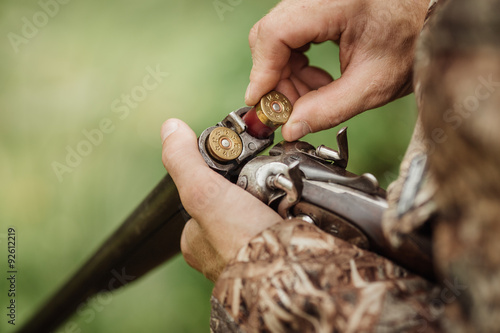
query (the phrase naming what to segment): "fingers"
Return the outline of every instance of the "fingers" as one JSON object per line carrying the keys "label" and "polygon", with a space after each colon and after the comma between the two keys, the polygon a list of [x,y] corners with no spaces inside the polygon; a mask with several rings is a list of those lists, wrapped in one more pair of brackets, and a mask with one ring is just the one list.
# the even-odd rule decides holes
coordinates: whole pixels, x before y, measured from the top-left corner
{"label": "fingers", "polygon": [[290,80],[293,84],[299,96],[305,95],[306,94],[311,91],[311,88],[303,81],[298,77],[296,75],[292,75],[290,78]]}
{"label": "fingers", "polygon": [[300,96],[301,94],[296,83],[292,77],[284,79],[283,79],[279,81],[278,85],[276,86],[275,90],[283,94],[289,99],[292,104],[293,105]]}
{"label": "fingers", "polygon": [[162,129],[163,148],[162,159],[164,164],[177,186],[184,207],[198,223],[202,229],[207,240],[224,259],[228,260],[234,256],[237,250],[248,242],[251,238],[281,219],[277,213],[247,192],[228,181],[208,167],[199,153],[196,136],[192,130],[184,123],[177,119],[170,119],[163,124]]}
{"label": "fingers", "polygon": [[330,74],[319,68],[309,66],[308,58],[301,52],[293,51],[288,64],[282,71],[280,80],[274,89],[284,94],[291,102],[293,104],[302,96],[313,90],[325,85],[333,81],[333,79]]}
{"label": "fingers", "polygon": [[332,9],[317,5],[315,1],[305,2],[297,1],[293,2],[287,1],[279,4],[265,17],[252,28],[249,38],[253,61],[253,66],[250,76],[250,83],[247,89],[245,100],[248,105],[255,105],[261,96],[273,89],[278,83],[290,57],[291,50],[306,47],[311,42],[321,42],[331,39],[336,40],[341,33],[342,21],[341,10],[333,11],[328,16],[324,14]]}
{"label": "fingers", "polygon": [[293,51],[290,58],[289,65],[291,72],[290,78],[301,97],[312,90],[315,90],[332,82],[333,78],[330,74],[323,70],[315,67],[309,66],[309,60],[307,56],[301,52]]}
{"label": "fingers", "polygon": [[204,258],[199,258],[195,253],[193,244],[201,244],[206,246],[204,237],[202,235],[201,229],[198,224],[194,219],[189,219],[186,223],[183,229],[181,237],[181,241],[180,245],[183,256],[187,264],[197,270],[200,271],[202,267],[201,264]]}
{"label": "fingers", "polygon": [[194,219],[190,219],[186,224],[183,230],[181,238],[181,251],[186,262],[192,267],[200,272],[211,281],[216,281],[218,277],[227,263],[223,259],[214,248],[204,235],[203,231],[199,225]]}
{"label": "fingers", "polygon": [[[298,96],[291,118],[282,130],[284,138],[289,141],[298,139],[309,133],[333,127],[359,113],[382,105],[407,93],[410,81],[414,50],[414,42],[421,30],[426,10],[423,2],[373,1],[335,1],[313,0],[307,1],[283,0],[265,17],[252,28],[249,39],[253,60],[253,66],[250,76],[250,82],[245,98],[248,105],[256,104],[259,98],[278,85],[279,88],[290,92],[294,99]],[[309,66],[307,59],[303,53],[311,43],[320,43],[328,40],[338,42],[342,76],[336,81],[323,70]]]}
{"label": "fingers", "polygon": [[[293,112],[289,120],[282,129],[283,137],[290,142],[299,139],[308,133],[315,132],[333,127],[350,118],[368,109],[376,107],[383,103],[393,92],[389,92],[384,88],[387,84],[379,79],[383,77],[379,72],[381,67],[369,62],[362,62],[360,65],[351,64],[342,77],[316,90],[311,91],[303,96],[295,103]],[[309,82],[310,86],[315,82]]]}

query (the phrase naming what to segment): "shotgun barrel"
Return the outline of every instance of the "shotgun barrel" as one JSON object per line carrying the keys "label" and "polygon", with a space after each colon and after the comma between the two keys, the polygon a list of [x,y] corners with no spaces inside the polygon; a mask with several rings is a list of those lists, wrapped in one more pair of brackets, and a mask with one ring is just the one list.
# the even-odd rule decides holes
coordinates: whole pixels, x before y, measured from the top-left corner
{"label": "shotgun barrel", "polygon": [[41,333],[52,331],[70,317],[87,298],[102,292],[110,292],[140,277],[180,252],[180,239],[183,227],[190,216],[183,209],[176,186],[168,173],[153,190],[119,227],[75,274],[48,301],[18,332],[22,333],[35,332]]}

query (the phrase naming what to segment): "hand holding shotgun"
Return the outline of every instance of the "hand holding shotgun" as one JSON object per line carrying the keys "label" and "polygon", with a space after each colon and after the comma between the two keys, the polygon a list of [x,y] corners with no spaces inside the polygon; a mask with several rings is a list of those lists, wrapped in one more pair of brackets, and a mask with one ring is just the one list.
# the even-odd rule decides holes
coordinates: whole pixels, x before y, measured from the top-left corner
{"label": "hand holding shotgun", "polygon": [[186,124],[176,119],[169,120],[162,126],[163,160],[169,173],[100,248],[19,332],[48,332],[63,322],[88,298],[102,291],[110,291],[109,287],[119,274],[126,274],[130,281],[137,279],[182,250],[187,262],[214,282],[228,262],[236,257],[238,251],[262,232],[277,224],[295,217],[312,224],[357,246],[375,251],[429,277],[433,275],[426,241],[412,241],[398,250],[392,249],[382,236],[381,219],[386,206],[384,195],[373,175],[356,176],[346,171],[348,155],[346,131],[342,129],[337,138],[339,147],[338,151],[322,146],[316,148],[304,142],[280,143],[270,150],[270,156],[256,156],[273,143],[274,131],[288,120],[291,110],[291,102],[283,95],[274,91],[265,95],[255,107],[245,107],[232,112],[215,126],[207,128],[198,139]]}
{"label": "hand holding shotgun", "polygon": [[[432,276],[429,254],[428,241],[423,238],[404,247],[398,251],[393,251],[382,235],[381,225],[382,215],[386,208],[385,195],[372,175],[366,174],[358,177],[346,171],[348,156],[346,128],[340,132],[338,138],[339,152],[321,145],[318,149],[304,142],[280,143],[270,151],[271,156],[253,157],[240,165],[237,160],[242,152],[221,159],[216,150],[211,147],[212,141],[216,143],[216,148],[223,153],[230,152],[233,145],[247,146],[258,145],[258,141],[270,137],[274,129],[286,122],[289,113],[281,123],[266,127],[266,123],[274,114],[273,106],[279,111],[285,103],[291,104],[283,94],[271,92],[263,97],[257,107],[241,109],[232,113],[218,126],[207,129],[197,141],[195,135],[186,124],[177,119],[169,119],[162,125],[163,162],[178,187],[181,200],[186,210],[193,218],[187,222],[181,237],[181,250],[188,264],[201,272],[214,282],[226,264],[235,257],[238,251],[260,232],[285,219],[299,218],[316,225],[328,232],[360,247],[376,251],[428,277]],[[227,134],[220,135],[221,130]]]}
{"label": "hand holding shotgun", "polygon": [[[200,271],[214,282],[218,275],[227,262],[236,256],[236,252],[252,238],[260,232],[281,220],[280,216],[276,212],[253,196],[210,169],[200,154],[195,133],[182,121],[175,119],[170,119],[162,125],[162,133],[163,149],[162,156],[163,162],[169,173],[178,186],[179,193],[185,208],[192,217],[186,224],[181,237],[181,250],[188,264]],[[240,223],[242,215],[246,217],[244,223]]]}

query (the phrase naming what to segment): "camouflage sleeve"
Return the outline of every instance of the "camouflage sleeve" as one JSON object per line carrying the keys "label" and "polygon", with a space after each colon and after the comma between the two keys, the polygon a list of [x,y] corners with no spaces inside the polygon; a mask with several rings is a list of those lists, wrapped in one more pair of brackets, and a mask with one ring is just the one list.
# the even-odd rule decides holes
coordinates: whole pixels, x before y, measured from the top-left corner
{"label": "camouflage sleeve", "polygon": [[436,210],[433,198],[436,186],[433,179],[427,172],[427,155],[429,148],[429,141],[425,138],[421,115],[424,103],[422,95],[422,84],[420,75],[423,71],[422,67],[429,62],[426,41],[432,32],[429,25],[430,18],[434,16],[437,8],[443,6],[448,0],[431,0],[423,29],[416,49],[415,62],[420,65],[415,66],[413,86],[419,113],[411,140],[401,164],[398,178],[387,188],[387,199],[389,207],[384,216],[383,226],[385,235],[394,247],[398,247],[409,234],[423,227]]}
{"label": "camouflage sleeve", "polygon": [[[435,304],[436,310],[444,314],[441,318],[442,326],[449,332],[494,332],[500,329],[500,273],[499,246],[500,225],[497,220],[500,213],[500,134],[498,130],[500,97],[500,33],[499,0],[480,0],[472,2],[467,0],[445,1],[441,0],[423,32],[418,45],[415,63],[414,87],[420,114],[417,126],[405,159],[402,164],[399,179],[390,186],[388,196],[390,206],[384,217],[384,232],[395,245],[410,232],[428,224],[432,232],[435,265],[442,290],[440,299]],[[426,160],[423,171],[411,167],[418,158]],[[405,197],[405,189],[414,187],[414,191]]]}
{"label": "camouflage sleeve", "polygon": [[280,223],[263,232],[251,241],[226,268],[217,281],[213,293],[211,327],[212,332],[403,332],[438,332],[437,320],[429,305],[438,291],[429,283],[373,253],[363,250],[323,232],[316,227],[299,220]]}
{"label": "camouflage sleeve", "polygon": [[415,67],[421,86],[421,112],[424,135],[428,148],[428,172],[436,186],[434,198],[436,209],[433,220],[434,256],[441,280],[455,283],[456,295],[443,305],[449,332],[495,332],[499,330],[500,318],[500,235],[500,135],[498,128],[500,121],[500,33],[500,0],[454,0],[446,3],[429,22],[430,33],[421,42],[422,53]]}

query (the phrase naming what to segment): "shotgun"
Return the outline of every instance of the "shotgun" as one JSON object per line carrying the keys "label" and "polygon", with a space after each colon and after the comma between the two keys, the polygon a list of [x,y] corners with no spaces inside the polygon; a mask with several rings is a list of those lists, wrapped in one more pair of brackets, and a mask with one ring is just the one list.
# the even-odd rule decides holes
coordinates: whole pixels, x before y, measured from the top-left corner
{"label": "shotgun", "polygon": [[[392,248],[384,237],[381,226],[382,216],[387,207],[384,190],[380,188],[377,179],[371,174],[355,175],[346,170],[348,159],[347,128],[341,129],[337,135],[338,150],[322,146],[316,148],[305,142],[282,142],[272,147],[268,156],[257,156],[273,144],[275,130],[287,121],[292,111],[290,100],[280,93],[273,91],[263,96],[257,106],[241,108],[228,114],[221,122],[203,131],[198,140],[199,150],[206,163],[215,171],[252,194],[277,211],[284,219],[299,218],[318,227],[359,247],[373,251],[428,279],[433,279],[430,239],[427,235],[412,235],[397,249]],[[176,187],[168,173],[122,224],[69,280],[46,303],[18,332],[51,332],[69,318],[87,298],[103,292],[112,291],[142,276],[179,253],[182,230],[189,216],[182,206]]]}

